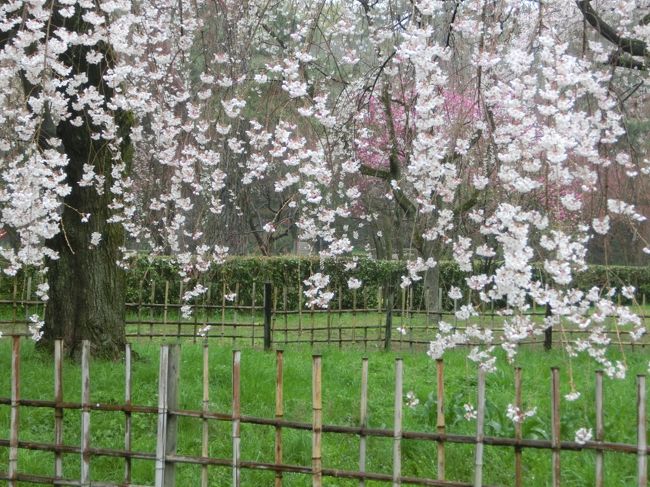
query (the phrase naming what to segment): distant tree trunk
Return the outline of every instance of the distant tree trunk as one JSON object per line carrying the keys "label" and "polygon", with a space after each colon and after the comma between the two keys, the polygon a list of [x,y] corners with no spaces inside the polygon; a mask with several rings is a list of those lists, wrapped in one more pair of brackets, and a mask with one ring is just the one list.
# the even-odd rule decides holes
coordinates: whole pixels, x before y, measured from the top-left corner
{"label": "distant tree trunk", "polygon": [[[124,241],[124,230],[119,223],[109,223],[114,154],[108,147],[106,140],[94,140],[91,134],[101,131],[101,127],[92,126],[90,114],[85,111],[77,114],[86,122],[77,128],[67,120],[50,129],[63,142],[63,150],[70,160],[66,170],[67,181],[73,190],[64,198],[60,233],[45,244],[58,253],[59,259],[48,259],[49,300],[46,307],[44,333],[41,346],[51,350],[54,339],[63,339],[68,354],[76,356],[82,340],[91,340],[93,354],[115,359],[123,352],[125,343],[125,273],[117,264]],[[99,64],[88,64],[86,58],[89,48],[85,46],[72,46],[61,58],[71,69],[73,74],[84,74],[89,78],[86,86],[95,88],[109,101],[114,93],[105,83],[102,75],[115,62],[109,45],[97,45],[93,49],[100,50],[104,57]],[[115,117],[121,138],[121,160],[129,162],[131,146],[128,135],[130,126],[128,114],[118,112]],[[104,177],[103,191],[98,192],[94,187],[80,187],[78,183],[82,177],[84,164],[92,165],[96,174]],[[52,27],[63,26],[70,30],[84,32],[89,29],[78,13],[70,19],[65,19],[54,13]],[[91,236],[94,231],[102,235],[98,246],[91,245]],[[81,220],[84,214],[90,215],[86,224]]]}
{"label": "distant tree trunk", "polygon": [[439,312],[441,309],[441,303],[439,298],[440,278],[439,266],[435,266],[435,267],[426,271],[423,280],[425,305],[427,312]]}

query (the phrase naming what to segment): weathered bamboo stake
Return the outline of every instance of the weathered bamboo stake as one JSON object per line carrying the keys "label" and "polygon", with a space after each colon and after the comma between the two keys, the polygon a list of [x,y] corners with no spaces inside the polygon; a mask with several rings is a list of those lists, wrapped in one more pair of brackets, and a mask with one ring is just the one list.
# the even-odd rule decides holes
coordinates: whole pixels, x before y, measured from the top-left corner
{"label": "weathered bamboo stake", "polygon": [[[437,433],[443,435],[445,434],[445,423],[444,400],[444,363],[442,359],[436,359],[437,379],[437,414],[436,425]],[[437,441],[437,480],[445,480],[445,446],[444,441]]]}
{"label": "weathered bamboo stake", "polygon": [[18,450],[19,426],[19,412],[20,390],[20,337],[16,335],[12,337],[11,381],[11,403],[10,426],[10,441],[8,475],[10,479],[9,484],[12,487],[17,486]]}
{"label": "weathered bamboo stake", "polygon": [[[514,388],[515,386],[515,407],[520,414],[522,410],[522,388],[521,384],[522,380],[522,369],[516,366],[515,371]],[[522,449],[519,447],[515,447],[514,453],[515,457],[515,487],[522,487]],[[521,418],[517,418],[519,419],[514,423],[515,437],[516,440],[522,440],[522,427]]]}
{"label": "weathered bamboo stake", "polygon": [[240,487],[240,428],[241,408],[240,385],[240,372],[241,352],[237,350],[233,352],[232,377],[232,441],[233,457],[232,461],[233,473],[233,487]]}
{"label": "weathered bamboo stake", "polygon": [[139,283],[138,298],[138,309],[137,314],[138,318],[137,331],[138,338],[140,338],[141,333],[142,313],[142,292],[143,282],[142,279]]}
{"label": "weathered bamboo stake", "polygon": [[343,340],[342,334],[343,330],[342,321],[341,323],[342,315],[342,301],[343,291],[342,286],[338,286],[338,330],[339,344],[339,348],[342,348]]}
{"label": "weathered bamboo stake", "polygon": [[26,291],[25,295],[26,297],[24,305],[25,313],[25,318],[28,323],[29,320],[30,315],[31,317],[31,312],[29,303],[31,300],[32,283],[32,279],[31,275],[27,277],[27,284]]}
{"label": "weathered bamboo stake", "polygon": [[[203,349],[203,386],[202,409],[204,413],[207,413],[209,409],[209,353],[208,344],[204,342]],[[208,457],[209,451],[209,422],[207,418],[204,418],[202,422],[202,457]],[[201,487],[208,487],[208,464],[203,464],[201,472]]]}
{"label": "weathered bamboo stake", "polygon": [[[222,272],[222,282],[221,297],[222,295],[221,304],[221,338],[223,343],[225,336],[225,322],[226,302],[225,298],[226,294],[226,283]],[[253,291],[255,291],[255,283],[253,283]]]}
{"label": "weathered bamboo stake", "polygon": [[17,319],[17,305],[18,307],[17,291],[18,285],[17,281],[17,277],[15,277],[13,282],[12,303],[12,330],[15,334]]}
{"label": "weathered bamboo stake", "polygon": [[285,345],[288,341],[288,312],[287,314],[288,308],[288,294],[287,287],[283,285],[282,289],[283,305],[283,309],[284,333]]}
{"label": "weathered bamboo stake", "polygon": [[[154,310],[153,306],[149,306],[149,318],[151,322],[149,326],[149,335],[150,341],[153,340],[153,326]],[[150,300],[150,304],[153,305],[155,302],[155,293],[156,281],[152,279],[151,283],[152,283]]]}
{"label": "weathered bamboo stake", "polygon": [[552,398],[551,418],[552,428],[552,483],[553,487],[560,487],[560,401],[560,397],[559,370],[556,366],[551,369],[552,375],[552,386],[551,390]]}
{"label": "weathered bamboo stake", "polygon": [[353,325],[352,334],[352,339],[356,344],[356,333],[357,321],[356,317],[357,299],[357,290],[356,288],[352,290],[353,307],[352,312],[352,327]]}
{"label": "weathered bamboo stake", "polygon": [[646,389],[646,377],[643,375],[637,375],[637,433],[638,455],[638,487],[647,487],[648,481],[647,444],[647,432]]}
{"label": "weathered bamboo stake", "polygon": [[321,453],[322,431],[322,381],[322,361],[320,355],[313,355],[312,378],[312,476],[312,481],[313,487],[322,487],[322,462]]}
{"label": "weathered bamboo stake", "polygon": [[164,303],[163,314],[163,335],[166,336],[167,334],[168,310],[169,298],[169,281],[165,281]]}
{"label": "weathered bamboo stake", "polygon": [[[125,402],[126,406],[125,417],[125,449],[127,452],[131,452],[132,438],[132,430],[131,426],[132,420],[132,416],[129,408],[131,407],[132,399],[132,386],[131,363],[132,354],[131,353],[131,345],[127,343],[125,349]],[[131,481],[132,461],[130,456],[125,456],[125,472],[124,476],[125,484],[129,484]]]}
{"label": "weathered bamboo stake", "polygon": [[[257,282],[253,281],[251,299],[252,297],[251,308],[251,320],[249,320],[253,323],[255,322],[256,306],[256,283]],[[252,342],[254,346],[256,328],[254,325],[252,328]]]}
{"label": "weathered bamboo stake", "polygon": [[[176,314],[177,322],[177,341],[179,341],[182,333],[182,323],[183,317],[181,312],[177,309],[177,316]],[[178,301],[180,307],[183,303],[183,281],[181,280],[179,284],[179,299]],[[195,315],[197,310],[194,310]]]}
{"label": "weathered bamboo stake", "polygon": [[[366,461],[367,439],[366,435],[363,431],[368,425],[368,418],[367,414],[368,404],[368,357],[363,357],[362,362],[361,391],[360,408],[360,426],[363,430],[360,434],[360,444],[359,471],[364,474],[366,470]],[[365,479],[361,478],[359,482],[360,487],[365,487]]]}
{"label": "weathered bamboo stake", "polygon": [[[596,417],[595,416],[596,426],[595,439],[598,443],[604,441],[604,419],[603,396],[603,372],[599,370],[600,371],[596,371],[595,397]],[[595,452],[595,487],[604,487],[604,454],[601,450]]]}
{"label": "weathered bamboo stake", "polygon": [[485,377],[486,373],[484,369],[479,366],[478,377],[477,412],[476,440],[475,455],[475,464],[474,487],[481,487],[483,484],[483,468],[484,432],[485,410]]}
{"label": "weathered bamboo stake", "polygon": [[397,487],[401,485],[401,450],[402,428],[402,424],[403,386],[403,362],[401,358],[397,358],[395,365],[395,388],[394,407],[393,462],[393,487]]}
{"label": "weathered bamboo stake", "polygon": [[[55,340],[54,347],[54,388],[55,402],[57,406],[54,411],[55,420],[54,433],[55,446],[60,447],[63,443],[63,421],[64,411],[61,407],[63,400],[63,344],[62,340]],[[56,451],[55,456],[54,476],[60,479],[63,475],[63,457],[61,451]]]}
{"label": "weathered bamboo stake", "polygon": [[[283,350],[276,350],[276,383],[275,406],[275,418],[279,420],[283,418]],[[282,430],[281,426],[275,426],[275,464],[278,465],[282,464],[283,453],[282,444]],[[275,480],[275,487],[281,487],[283,482],[283,476],[281,471],[276,471]],[[286,288],[284,288],[285,292],[286,294]]]}
{"label": "weathered bamboo stake", "polygon": [[169,346],[164,344],[160,350],[159,373],[158,402],[157,442],[156,452],[155,475],[155,487],[161,487],[164,485],[165,475],[165,448],[167,424],[167,408],[168,386],[168,380]]}
{"label": "weathered bamboo stake", "polygon": [[90,342],[87,340],[83,340],[82,345],[81,377],[82,381],[81,410],[81,472],[80,481],[82,487],[90,487],[90,456],[89,452],[90,446],[90,367],[89,363],[90,359]]}

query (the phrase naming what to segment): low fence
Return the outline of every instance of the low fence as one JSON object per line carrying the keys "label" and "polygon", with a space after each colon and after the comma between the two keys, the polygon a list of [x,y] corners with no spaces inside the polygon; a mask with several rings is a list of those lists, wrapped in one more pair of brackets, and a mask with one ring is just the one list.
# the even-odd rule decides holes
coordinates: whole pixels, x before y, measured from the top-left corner
{"label": "low fence", "polygon": [[[456,310],[463,304],[471,304],[479,315],[467,321],[493,332],[495,344],[500,344],[507,307],[499,308],[493,303],[476,302],[476,296],[470,293],[452,302],[448,308],[432,311],[415,304],[424,300],[414,298],[412,290],[389,286],[372,291],[362,288],[349,291],[350,297],[344,301],[342,289],[335,290],[335,297],[326,309],[305,306],[302,290],[291,286],[274,287],[267,283],[253,282],[246,286],[240,283],[205,283],[206,292],[192,303],[192,315],[188,318],[183,317],[183,294],[187,289],[182,282],[165,281],[162,291],[153,280],[148,287],[140,286],[138,302],[127,302],[126,335],[129,340],[154,339],[217,339],[234,345],[263,346],[268,349],[274,345],[287,347],[293,344],[353,346],[367,348],[420,349],[426,347],[438,331],[438,322],[444,320],[462,332],[467,322],[457,319]],[[43,315],[44,303],[33,295],[31,277],[20,288],[14,280],[12,297],[0,300],[0,333],[29,335],[30,315]],[[586,337],[593,331],[565,323],[544,335],[532,335],[519,344],[526,345],[543,345],[549,348],[556,344],[573,342],[577,339]],[[647,333],[639,340],[631,340],[630,331],[612,324],[604,333],[614,343],[633,347],[650,345],[650,337]],[[648,318],[645,294],[640,304],[632,307],[645,322]],[[545,310],[533,308],[528,314],[533,320],[541,322],[546,314]]]}
{"label": "low fence", "polygon": [[[322,390],[322,357],[314,355],[312,361],[312,419],[310,423],[293,421],[284,417],[283,377],[283,352],[277,350],[275,389],[275,417],[256,417],[243,415],[240,390],[241,356],[239,351],[233,351],[231,370],[232,375],[231,410],[226,412],[212,411],[209,406],[210,368],[207,343],[203,349],[203,384],[202,408],[198,410],[179,410],[179,367],[180,345],[163,345],[160,350],[157,407],[136,405],[130,400],[133,388],[131,370],[131,348],[127,345],[125,359],[125,399],[121,404],[91,402],[90,343],[83,342],[81,361],[81,402],[65,402],[63,395],[63,354],[61,342],[55,343],[54,366],[54,400],[32,400],[21,397],[20,350],[21,338],[13,337],[11,358],[11,397],[0,398],[0,406],[10,406],[9,438],[0,438],[0,447],[9,448],[8,470],[0,472],[0,478],[13,487],[22,483],[98,487],[136,486],[132,479],[132,461],[148,461],[153,469],[156,487],[174,487],[176,470],[180,465],[198,465],[201,469],[201,487],[210,485],[210,468],[230,469],[232,476],[232,486],[240,487],[242,470],[262,470],[275,472],[275,487],[284,486],[283,473],[300,474],[311,478],[313,486],[320,487],[327,478],[353,479],[364,487],[366,481],[377,481],[394,485],[465,486],[482,486],[486,469],[484,453],[487,446],[514,449],[513,482],[516,487],[524,484],[522,452],[527,449],[546,450],[552,458],[552,486],[559,487],[562,479],[561,459],[563,451],[590,452],[595,455],[595,486],[604,486],[604,454],[635,455],[637,459],[636,486],[646,487],[648,463],[646,377],[640,374],[636,379],[637,437],[636,445],[605,441],[605,431],[602,372],[595,373],[595,439],[582,443],[562,440],[560,434],[561,423],[559,369],[552,369],[550,391],[551,415],[551,433],[549,440],[522,438],[522,424],[515,423],[514,437],[486,436],[485,431],[486,393],[486,373],[479,369],[477,376],[476,429],[473,435],[450,434],[445,423],[445,382],[443,361],[437,361],[436,391],[437,397],[435,433],[403,430],[403,365],[400,358],[395,361],[393,424],[391,428],[370,428],[368,422],[368,359],[362,360],[358,426],[329,425],[325,420]],[[413,439],[436,443],[436,479],[405,476],[402,472],[402,448],[404,443]],[[101,411],[124,413],[125,432],[123,449],[96,448],[91,443],[92,414]],[[358,470],[343,470],[331,467],[322,449],[323,436],[331,434],[353,435],[358,438]],[[242,425],[273,427],[275,431],[274,458],[266,462],[242,458],[240,445],[248,440],[242,433]],[[52,411],[54,443],[20,440],[20,415],[37,408]],[[473,478],[463,481],[446,480],[445,450],[450,443],[474,445]],[[288,464],[283,462],[283,432],[288,430],[311,431],[311,465]],[[389,438],[392,442],[392,472],[388,474],[367,471],[367,441],[373,438]],[[179,435],[178,420],[183,417],[202,421],[201,456],[177,454]],[[132,446],[135,413],[157,418],[155,451],[133,451]],[[21,471],[18,452],[27,450],[51,452],[54,458],[51,476],[40,476]],[[226,458],[209,455],[209,423],[215,421],[230,423],[232,455]],[[91,480],[92,461],[100,457],[123,458],[124,476],[121,482]],[[63,443],[64,416],[74,413],[81,416],[79,443]],[[79,455],[81,466],[79,479],[66,476],[63,459],[65,455]],[[522,390],[521,369],[515,369],[514,406],[522,410]]]}

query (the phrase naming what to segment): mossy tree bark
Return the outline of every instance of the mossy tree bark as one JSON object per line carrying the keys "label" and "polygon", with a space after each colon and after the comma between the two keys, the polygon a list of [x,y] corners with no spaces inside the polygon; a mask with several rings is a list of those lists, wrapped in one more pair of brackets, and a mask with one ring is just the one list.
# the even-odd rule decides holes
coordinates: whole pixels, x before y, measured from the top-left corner
{"label": "mossy tree bark", "polygon": [[[60,233],[45,244],[58,253],[59,258],[48,260],[49,300],[46,307],[44,334],[41,347],[52,348],[54,339],[62,339],[69,355],[77,355],[82,340],[91,340],[93,354],[116,359],[123,352],[125,343],[125,272],[116,264],[120,258],[120,249],[124,244],[124,231],[120,223],[108,223],[111,213],[110,207],[115,155],[105,140],[94,140],[92,135],[101,132],[102,127],[92,125],[90,113],[83,110],[76,112],[85,122],[78,127],[65,120],[50,128],[63,143],[63,150],[70,160],[66,170],[67,181],[73,190],[64,198]],[[92,48],[104,56],[99,64],[89,64],[85,58],[90,49],[86,46],[71,47],[60,59],[71,68],[71,75],[84,74],[89,78],[85,86],[97,89],[107,103],[113,97],[113,90],[104,82],[103,73],[115,62],[110,46],[98,44]],[[128,160],[131,148],[128,136],[130,126],[127,113],[117,113],[115,118],[122,140],[117,160]],[[91,29],[78,14],[70,18],[63,18],[54,13],[51,28],[63,27],[70,31],[83,32]],[[84,171],[84,164],[92,165],[95,173],[105,178],[101,188],[78,186]],[[101,242],[96,246],[91,244],[92,232],[101,234]],[[90,218],[84,223],[83,215],[88,214]]]}

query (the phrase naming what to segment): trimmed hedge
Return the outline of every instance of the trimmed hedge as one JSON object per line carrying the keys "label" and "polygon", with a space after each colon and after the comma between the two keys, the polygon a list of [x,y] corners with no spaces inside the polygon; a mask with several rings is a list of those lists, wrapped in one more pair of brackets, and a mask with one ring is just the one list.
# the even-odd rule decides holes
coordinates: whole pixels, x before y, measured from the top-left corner
{"label": "trimmed hedge", "polygon": [[[283,309],[286,301],[286,309],[296,309],[300,301],[304,304],[304,297],[298,293],[303,281],[314,272],[322,272],[330,276],[330,288],[336,293],[334,308],[338,308],[339,298],[344,308],[351,308],[354,300],[353,293],[347,286],[347,278],[354,277],[363,281],[363,287],[356,292],[356,308],[377,307],[381,289],[390,281],[396,289],[396,305],[401,307],[402,291],[399,287],[400,277],[406,273],[405,263],[398,261],[383,261],[359,258],[356,269],[345,272],[345,266],[350,260],[329,260],[322,262],[316,257],[285,256],[281,257],[230,257],[223,265],[216,265],[199,278],[200,282],[210,288],[210,304],[221,304],[224,288],[227,294],[237,291],[239,304],[250,305],[253,301],[253,283],[255,283],[255,305],[261,307],[263,303],[263,283],[271,282],[274,288],[274,298],[278,309]],[[181,288],[181,282],[176,267],[169,258],[142,256],[134,258],[132,267],[127,274],[127,301],[133,303],[164,303],[166,283],[168,288],[168,300],[171,304],[180,302],[181,291],[186,290],[189,284]],[[650,297],[650,267],[608,266],[593,265],[577,277],[578,287],[585,290],[595,286],[605,288],[633,285],[637,290],[637,298],[640,302],[643,295]],[[448,310],[454,305],[447,297],[447,292],[453,285],[461,288],[466,296],[465,275],[454,262],[440,262],[439,266],[443,305]],[[25,298],[29,275],[33,276],[32,293],[36,287],[35,281],[40,278],[32,272],[22,272],[16,278],[0,277],[0,293],[4,299],[11,299],[15,282],[18,299]],[[415,309],[424,307],[422,281],[413,284],[411,293]],[[544,272],[537,266],[533,271],[541,280],[545,279]]]}

